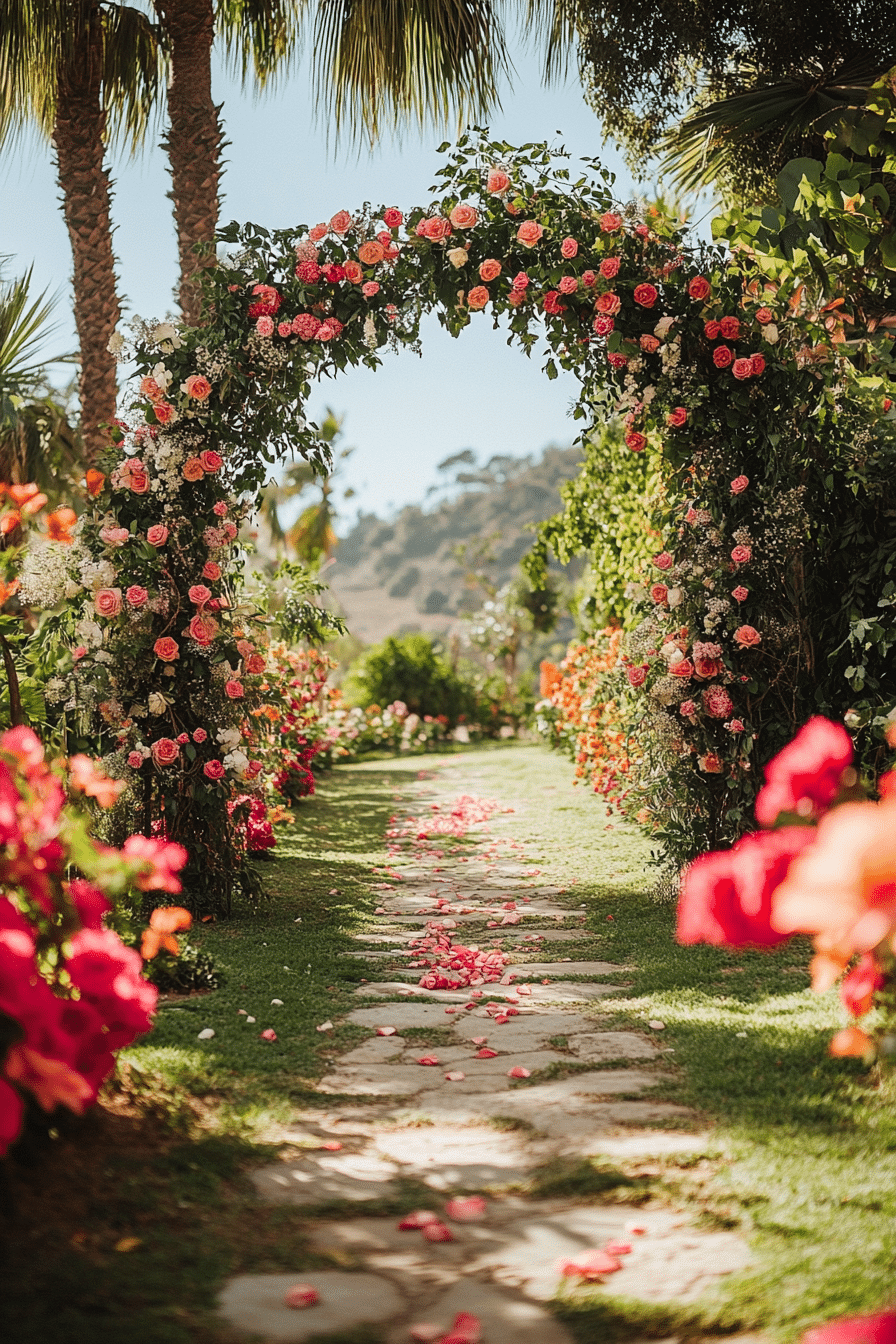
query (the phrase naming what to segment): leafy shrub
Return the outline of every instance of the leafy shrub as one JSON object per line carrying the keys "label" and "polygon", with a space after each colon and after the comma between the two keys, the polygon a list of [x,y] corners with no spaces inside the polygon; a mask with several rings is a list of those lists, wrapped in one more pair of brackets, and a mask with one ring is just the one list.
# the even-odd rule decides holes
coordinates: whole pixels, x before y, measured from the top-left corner
{"label": "leafy shrub", "polygon": [[166,951],[162,951],[146,967],[146,977],[160,993],[170,993],[185,994],[193,992],[206,992],[219,988],[223,982],[223,976],[216,968],[211,956],[191,943],[186,943],[181,946],[179,957],[175,957]]}
{"label": "leafy shrub", "polygon": [[422,634],[406,634],[390,637],[369,649],[352,668],[346,687],[347,697],[365,707],[375,705],[386,706],[396,702],[402,702],[411,713],[435,717],[444,716],[452,725],[473,716],[476,709],[475,696],[472,686],[453,671],[429,636]]}

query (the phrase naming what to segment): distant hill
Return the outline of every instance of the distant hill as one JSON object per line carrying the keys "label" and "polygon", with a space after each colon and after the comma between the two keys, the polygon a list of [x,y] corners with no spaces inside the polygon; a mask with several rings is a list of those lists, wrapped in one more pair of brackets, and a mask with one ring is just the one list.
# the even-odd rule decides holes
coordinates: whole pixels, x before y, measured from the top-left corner
{"label": "distant hill", "polygon": [[459,545],[494,538],[495,576],[499,584],[514,578],[519,561],[533,543],[531,526],[552,515],[560,506],[559,485],[576,475],[582,458],[581,448],[547,448],[539,459],[496,456],[480,467],[471,449],[457,454],[440,464],[444,484],[432,488],[427,505],[405,507],[390,523],[373,514],[361,514],[350,532],[340,542],[326,577],[354,635],[369,643],[410,629],[446,633],[456,625],[461,612],[476,607],[482,599],[465,586],[464,571],[455,554]]}

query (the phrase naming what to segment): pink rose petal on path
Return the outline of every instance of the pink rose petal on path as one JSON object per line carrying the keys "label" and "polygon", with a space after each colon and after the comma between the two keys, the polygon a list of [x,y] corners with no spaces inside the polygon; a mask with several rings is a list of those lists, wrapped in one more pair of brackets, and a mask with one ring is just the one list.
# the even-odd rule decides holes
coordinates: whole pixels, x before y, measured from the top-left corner
{"label": "pink rose petal on path", "polygon": [[526,996],[530,996],[532,992],[531,986],[527,984],[519,986],[517,991],[519,995]]}
{"label": "pink rose petal on path", "polygon": [[331,1141],[323,1142],[320,1146],[321,1149],[328,1151],[339,1151],[343,1148],[341,1142],[333,1140]]}
{"label": "pink rose petal on path", "polygon": [[426,1323],[421,1323],[410,1327],[409,1332],[409,1338],[416,1344],[438,1344],[443,1338],[442,1327]]}
{"label": "pink rose petal on path", "polygon": [[285,1305],[291,1308],[300,1309],[315,1306],[319,1301],[319,1293],[309,1284],[297,1284],[287,1290],[284,1299]]}
{"label": "pink rose petal on path", "polygon": [[531,1071],[522,1066],[514,1066],[510,1071],[509,1069],[507,1076],[513,1078],[527,1078],[531,1076]]}
{"label": "pink rose petal on path", "polygon": [[478,1344],[481,1340],[481,1320],[469,1313],[458,1313],[450,1332],[443,1337],[437,1344]]}
{"label": "pink rose petal on path", "polygon": [[486,1210],[486,1200],[480,1196],[454,1198],[446,1202],[445,1209],[447,1215],[455,1221],[474,1221],[484,1217]]}
{"label": "pink rose petal on path", "polygon": [[433,1243],[448,1242],[453,1241],[454,1237],[451,1231],[447,1226],[437,1220],[436,1222],[428,1223],[422,1228],[422,1234],[425,1239]]}
{"label": "pink rose petal on path", "polygon": [[496,1024],[502,1025],[507,1023],[510,1019],[510,1014],[498,1014],[493,1019]]}
{"label": "pink rose petal on path", "polygon": [[625,1232],[632,1236],[645,1236],[648,1230],[647,1226],[637,1221],[632,1221],[625,1224]]}
{"label": "pink rose petal on path", "polygon": [[436,1213],[428,1210],[418,1210],[404,1216],[397,1225],[399,1230],[420,1230],[429,1224],[437,1224],[441,1221]]}
{"label": "pink rose petal on path", "polygon": [[574,1260],[562,1261],[559,1267],[560,1273],[565,1277],[580,1277],[587,1281],[593,1281],[622,1268],[621,1262],[601,1248],[580,1253]]}
{"label": "pink rose petal on path", "polygon": [[461,1071],[449,1071],[444,1076],[447,1081],[461,1081],[465,1079],[465,1074]]}
{"label": "pink rose petal on path", "polygon": [[259,1038],[272,1043],[278,1039],[276,1033],[273,1029],[269,1028],[261,1032]]}
{"label": "pink rose petal on path", "polygon": [[632,1248],[630,1244],[621,1242],[610,1241],[605,1245],[604,1249],[609,1255],[616,1256],[631,1254]]}
{"label": "pink rose petal on path", "polygon": [[397,1030],[394,1026],[384,1026],[382,1027],[378,1027],[376,1031],[377,1036],[383,1037],[387,1037],[395,1035]]}
{"label": "pink rose petal on path", "polygon": [[418,1064],[424,1066],[438,1066],[439,1062],[437,1056],[433,1055],[423,1055],[417,1060]]}
{"label": "pink rose petal on path", "polygon": [[487,1044],[488,1036],[478,1036],[471,1038],[473,1044],[481,1046]]}

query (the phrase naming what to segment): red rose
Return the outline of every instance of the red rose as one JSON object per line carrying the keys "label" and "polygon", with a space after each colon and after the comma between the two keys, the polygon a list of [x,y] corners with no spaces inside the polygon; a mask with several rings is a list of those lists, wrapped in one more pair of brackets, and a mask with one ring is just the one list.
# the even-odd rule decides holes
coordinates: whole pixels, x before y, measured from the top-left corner
{"label": "red rose", "polygon": [[259,675],[265,671],[265,660],[263,656],[257,653],[251,655],[246,662],[246,672],[252,675]]}
{"label": "red rose", "polygon": [[752,554],[750,546],[738,545],[731,551],[731,559],[736,564],[744,564],[750,561]]}
{"label": "red rose", "polygon": [[713,362],[717,368],[728,368],[732,363],[734,358],[733,353],[729,347],[724,345],[719,345],[713,352]]}
{"label": "red rose", "polygon": [[637,666],[629,666],[626,670],[627,679],[632,687],[636,688],[642,686],[646,680],[647,674],[647,667]]}
{"label": "red rose", "polygon": [[655,556],[652,563],[658,568],[664,571],[671,569],[674,563],[674,557],[669,553],[665,551]]}
{"label": "red rose", "polygon": [[213,780],[220,780],[225,775],[225,768],[222,762],[217,759],[213,759],[206,762],[203,767],[203,772],[206,777]]}
{"label": "red rose", "polygon": [[795,812],[807,818],[817,816],[827,810],[839,791],[844,771],[852,765],[853,747],[851,737],[842,726],[820,716],[815,716],[808,721],[789,744],[765,766],[765,784],[756,798],[755,813],[760,825],[771,826],[781,812]]}
{"label": "red rose", "polygon": [[308,313],[298,315],[292,322],[292,331],[304,341],[309,341],[315,338],[321,326],[320,320],[313,315]]}
{"label": "red rose", "polygon": [[339,283],[347,277],[343,266],[335,263],[327,263],[321,269],[323,277],[330,283]]}
{"label": "red rose", "polygon": [[704,325],[704,332],[707,338],[714,341],[719,337],[720,331],[720,325],[718,321],[714,320],[708,320]]}
{"label": "red rose", "polygon": [[199,460],[205,473],[215,474],[223,465],[223,459],[218,453],[213,450],[203,450],[199,455]]}
{"label": "red rose", "polygon": [[384,211],[383,220],[387,227],[391,229],[399,227],[404,222],[404,217],[401,211],[393,207]]}
{"label": "red rose", "polygon": [[688,417],[687,410],[682,407],[676,407],[667,417],[667,424],[672,427],[682,427],[686,422]]}
{"label": "red rose", "polygon": [[766,365],[765,357],[761,354],[753,354],[750,359],[752,367],[752,372],[753,376],[759,376],[765,371]]}
{"label": "red rose", "polygon": [[255,301],[249,305],[248,316],[253,319],[263,316],[272,316],[276,314],[282,302],[279,292],[271,286],[263,284],[256,284],[252,291]]}
{"label": "red rose", "polygon": [[623,369],[628,367],[628,360],[626,356],[615,352],[609,352],[607,355],[607,361],[610,366],[617,369]]}
{"label": "red rose", "polygon": [[317,262],[312,260],[307,260],[298,264],[295,270],[295,274],[301,283],[307,285],[312,285],[317,284],[321,276],[321,268]]}
{"label": "red rose", "polygon": [[647,308],[653,307],[658,297],[658,291],[652,284],[646,283],[637,285],[633,293],[634,302],[640,306]]}
{"label": "red rose", "polygon": [[633,431],[625,435],[625,442],[627,447],[634,452],[640,452],[645,448],[647,441],[645,437],[641,432]]}
{"label": "red rose", "polygon": [[732,592],[732,597],[740,603],[746,600],[749,595],[749,591],[743,587],[739,585]]}
{"label": "red rose", "polygon": [[[814,832],[809,827],[792,827],[775,831],[747,834],[731,850],[704,854],[693,862],[684,876],[679,903],[677,935],[679,942],[687,944],[702,942],[725,946],[775,946],[788,938],[771,927],[772,896],[776,888],[783,882],[792,859],[813,840]],[[711,752],[704,759],[710,766],[721,763]],[[718,773],[718,769],[709,769],[707,773]]]}
{"label": "red rose", "polygon": [[657,604],[665,604],[668,594],[668,590],[666,584],[658,583],[651,586],[650,592],[652,600]]}
{"label": "red rose", "polygon": [[599,268],[600,274],[604,279],[613,279],[619,272],[621,262],[619,256],[608,257],[601,261]]}
{"label": "red rose", "polygon": [[752,360],[748,358],[738,358],[733,362],[732,371],[734,377],[740,380],[745,380],[749,378],[753,375],[753,367]]}
{"label": "red rose", "polygon": [[685,658],[669,665],[669,674],[685,680],[690,679],[694,674],[694,665],[689,659]]}
{"label": "red rose", "polygon": [[567,311],[566,306],[561,303],[558,291],[554,290],[550,290],[543,296],[542,305],[545,312],[550,315],[558,315]]}
{"label": "red rose", "polygon": [[598,336],[605,336],[611,333],[615,327],[615,320],[611,317],[600,314],[595,317],[593,324],[593,329]]}
{"label": "red rose", "polygon": [[756,311],[756,321],[761,325],[766,325],[772,322],[774,316],[771,310],[767,307],[763,307]]}
{"label": "red rose", "polygon": [[621,302],[619,298],[615,293],[609,291],[598,296],[595,301],[595,308],[596,312],[606,315],[613,316],[619,312],[621,306]]}
{"label": "red rose", "polygon": [[872,1009],[875,995],[885,984],[885,978],[873,955],[867,952],[862,955],[858,964],[851,969],[840,985],[840,998],[847,1010],[855,1017],[860,1017]]}
{"label": "red rose", "polygon": [[160,660],[164,662],[172,662],[179,658],[179,647],[176,641],[172,637],[165,636],[156,640],[153,646],[153,651]]}
{"label": "red rose", "polygon": [[688,289],[689,296],[695,300],[700,301],[706,300],[711,295],[711,287],[707,279],[701,276],[696,276],[689,282]]}
{"label": "red rose", "polygon": [[721,319],[720,324],[720,328],[721,336],[726,340],[734,341],[738,339],[740,335],[740,322],[737,318],[728,316]]}

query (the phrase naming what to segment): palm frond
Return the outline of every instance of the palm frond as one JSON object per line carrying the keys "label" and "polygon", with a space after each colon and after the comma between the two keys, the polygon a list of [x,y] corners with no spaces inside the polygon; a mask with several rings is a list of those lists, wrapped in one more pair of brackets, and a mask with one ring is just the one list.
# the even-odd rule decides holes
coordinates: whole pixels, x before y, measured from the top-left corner
{"label": "palm frond", "polygon": [[319,0],[314,36],[314,86],[319,107],[332,117],[337,133],[346,126],[355,138],[363,131],[373,142],[386,126],[395,127],[408,115],[419,124],[448,128],[454,115],[458,126],[487,117],[500,103],[497,84],[510,67],[502,24],[494,0]]}
{"label": "palm frond", "polygon": [[6,419],[13,397],[20,397],[30,391],[39,380],[41,372],[47,361],[34,357],[49,332],[47,324],[56,300],[46,297],[46,290],[32,300],[30,293],[32,269],[23,276],[0,286],[0,405],[3,409],[2,419]]}
{"label": "palm frond", "polygon": [[286,77],[294,68],[302,48],[303,29],[302,24],[311,0],[218,0],[216,11],[217,30],[223,36],[227,57],[231,68],[239,72],[245,85],[252,75],[261,90],[271,84],[277,76]]}
{"label": "palm frond", "polygon": [[569,70],[570,58],[574,52],[582,0],[519,0],[520,17],[524,32],[533,44],[544,53],[544,81],[548,84],[565,78]]}
{"label": "palm frond", "polygon": [[104,102],[115,136],[129,142],[133,153],[138,149],[161,113],[167,62],[159,29],[140,11],[128,5],[106,4],[102,10],[104,67],[103,72]]}
{"label": "palm frond", "polygon": [[870,69],[848,79],[794,79],[754,88],[692,110],[682,123],[660,143],[664,152],[659,171],[684,192],[702,189],[718,181],[730,163],[733,155],[760,137],[770,139],[780,150],[811,135],[820,137],[850,112],[864,106],[875,75]]}

